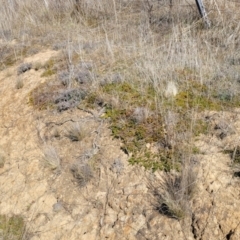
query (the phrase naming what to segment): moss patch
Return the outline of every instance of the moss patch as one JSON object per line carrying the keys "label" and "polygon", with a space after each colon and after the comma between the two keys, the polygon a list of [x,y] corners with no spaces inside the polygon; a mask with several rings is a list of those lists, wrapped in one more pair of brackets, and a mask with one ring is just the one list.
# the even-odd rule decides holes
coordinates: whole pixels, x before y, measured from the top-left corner
{"label": "moss patch", "polygon": [[196,80],[187,80],[185,89],[179,92],[174,100],[174,104],[177,108],[185,110],[193,109],[197,111],[211,110],[215,110],[217,111],[229,108],[230,107],[239,107],[240,105],[240,97],[236,95],[231,96],[228,92],[223,90],[223,91],[219,93],[214,90],[215,89],[210,89],[205,85],[195,81]]}
{"label": "moss patch", "polygon": [[6,215],[0,215],[0,237],[2,237],[4,239],[18,240],[22,239],[23,236],[25,231],[25,225],[24,221],[22,217],[18,215],[15,215],[11,217],[7,217]]}
{"label": "moss patch", "polygon": [[204,85],[202,85],[199,83],[193,80],[189,80],[186,85],[187,85],[185,89],[177,94],[174,104],[176,105],[176,107],[184,110],[188,109],[188,110],[193,108],[199,111],[204,111],[202,110],[210,109],[219,110],[219,104],[218,104],[210,98],[210,93],[208,92],[208,88]]}

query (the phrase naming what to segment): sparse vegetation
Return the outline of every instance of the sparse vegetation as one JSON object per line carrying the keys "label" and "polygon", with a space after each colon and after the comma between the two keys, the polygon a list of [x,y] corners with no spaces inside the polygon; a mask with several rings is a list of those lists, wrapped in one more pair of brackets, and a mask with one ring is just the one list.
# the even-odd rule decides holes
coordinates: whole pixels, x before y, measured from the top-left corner
{"label": "sparse vegetation", "polygon": [[60,72],[59,72],[57,77],[59,81],[60,81],[62,85],[67,86],[69,86],[72,79],[71,80],[71,76],[69,72],[69,71],[64,70]]}
{"label": "sparse vegetation", "polygon": [[[41,75],[41,82],[35,84],[33,89],[29,90],[29,103],[33,110],[50,110],[60,118],[66,113],[70,112],[76,108],[101,112],[101,118],[92,114],[99,121],[108,122],[113,137],[122,141],[121,149],[129,156],[128,160],[131,165],[137,164],[154,173],[162,171],[162,179],[150,183],[155,200],[155,207],[160,213],[179,220],[192,211],[189,204],[194,193],[196,179],[190,161],[185,160],[189,154],[199,154],[200,150],[194,146],[194,138],[209,133],[209,122],[203,117],[202,112],[229,110],[240,106],[240,58],[236,53],[240,52],[240,24],[238,11],[229,11],[236,6],[229,2],[229,10],[223,1],[206,3],[206,7],[210,9],[209,17],[212,21],[212,28],[206,29],[193,8],[184,6],[185,0],[181,5],[166,1],[114,1],[102,0],[62,1],[16,0],[12,1],[2,1],[0,11],[0,72],[18,63],[16,88],[20,90],[23,86],[22,74],[33,68]],[[64,131],[65,137],[60,136],[60,131],[54,130],[52,141],[63,139],[73,146],[89,136],[84,124],[67,119],[73,122]],[[86,186],[95,175],[95,170],[90,161],[84,159],[70,164],[71,173],[81,187]],[[44,63],[23,63],[22,58],[28,56],[36,46],[55,49],[59,52],[58,57],[51,58]],[[43,150],[44,160],[51,169],[58,170],[62,167],[62,162],[57,150],[51,145],[46,145]],[[23,225],[21,218],[17,220],[0,217],[0,227],[4,233],[17,236]],[[119,175],[126,168],[119,159],[115,159],[110,169]],[[240,163],[240,148],[236,147],[228,151],[234,163]],[[223,140],[230,130],[225,124],[215,126],[221,130],[218,137]],[[4,167],[5,160],[0,154],[0,168]],[[8,226],[18,225],[15,230]],[[221,7],[224,14],[219,14]]]}
{"label": "sparse vegetation", "polygon": [[[35,107],[40,110],[51,109],[56,109],[60,112],[76,107],[86,96],[88,93],[91,82],[89,78],[90,77],[89,73],[86,75],[81,75],[83,67],[70,66],[66,71],[66,63],[60,59],[62,58],[60,57],[54,59],[50,59],[46,64],[36,67],[46,69],[40,76],[46,78],[51,77],[49,80],[39,85],[29,93],[29,103]],[[56,70],[64,68],[65,70]]]}
{"label": "sparse vegetation", "polygon": [[[44,70],[42,77],[48,77],[56,75],[55,83],[49,87],[49,83],[36,88],[30,95],[30,102],[40,109],[52,109],[57,108],[59,112],[72,108],[80,104],[85,108],[106,107],[105,118],[110,120],[113,137],[121,139],[124,145],[122,149],[131,156],[129,162],[133,164],[137,163],[147,168],[169,170],[180,166],[179,158],[184,147],[193,137],[208,133],[208,124],[198,113],[208,110],[222,110],[240,106],[238,77],[227,70],[230,66],[234,72],[238,63],[238,58],[232,56],[238,46],[231,44],[231,51],[227,51],[223,46],[223,35],[231,31],[230,26],[224,26],[214,18],[213,26],[217,27],[205,31],[195,11],[183,8],[172,8],[168,11],[164,11],[153,0],[146,3],[138,4],[131,2],[126,8],[136,12],[135,17],[126,21],[116,15],[124,16],[125,4],[120,1],[115,5],[109,5],[103,0],[98,3],[83,1],[77,5],[73,2],[66,4],[59,5],[61,14],[50,16],[50,20],[67,24],[71,16],[75,27],[79,25],[96,31],[100,40],[103,36],[106,41],[101,44],[90,40],[92,35],[88,36],[89,43],[71,35],[71,41],[58,43],[63,49],[63,59],[51,59],[43,66]],[[105,21],[115,26],[116,32],[112,35],[105,26],[105,33],[101,34],[101,23]],[[128,32],[124,31],[126,22],[132,26],[139,26],[141,31]],[[169,124],[166,116],[169,112],[178,117],[174,124]],[[237,36],[237,26],[236,22],[230,22],[235,29],[233,33]],[[154,145],[156,152],[146,148],[147,144]],[[230,60],[226,62],[222,57],[227,52]],[[54,3],[48,13],[56,11]],[[163,37],[161,41],[155,41],[159,36],[159,31]],[[224,27],[226,28],[220,37],[218,32]],[[129,41],[133,43],[132,47],[127,48]],[[75,28],[67,30],[70,35]],[[174,93],[169,96],[170,87]],[[139,44],[142,42],[147,42],[146,46]],[[169,42],[172,47],[167,51]],[[55,34],[58,35],[60,30],[56,30]],[[58,64],[61,60],[65,64]]]}

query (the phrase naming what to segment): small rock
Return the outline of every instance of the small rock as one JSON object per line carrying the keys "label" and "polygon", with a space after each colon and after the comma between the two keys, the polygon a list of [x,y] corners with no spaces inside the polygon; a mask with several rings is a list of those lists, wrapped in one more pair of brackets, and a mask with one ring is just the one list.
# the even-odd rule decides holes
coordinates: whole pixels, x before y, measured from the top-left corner
{"label": "small rock", "polygon": [[176,96],[178,92],[176,84],[173,82],[171,81],[167,83],[167,86],[165,92],[165,97],[172,97]]}
{"label": "small rock", "polygon": [[61,202],[58,202],[54,204],[53,207],[53,211],[55,212],[59,212],[63,210],[64,208]]}

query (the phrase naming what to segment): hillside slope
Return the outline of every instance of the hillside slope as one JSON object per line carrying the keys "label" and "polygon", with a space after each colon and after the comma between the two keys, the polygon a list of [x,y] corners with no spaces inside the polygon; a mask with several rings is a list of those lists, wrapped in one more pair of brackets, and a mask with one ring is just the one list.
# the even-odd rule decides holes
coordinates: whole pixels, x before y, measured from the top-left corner
{"label": "hillside slope", "polygon": [[133,1],[98,1],[82,1],[81,8],[76,8],[75,1],[42,2],[16,0],[7,5],[4,0],[0,15],[1,22],[0,61],[0,137],[0,239],[69,239],[137,239],[165,239],[194,240],[224,239],[238,240],[240,236],[239,218],[240,188],[239,181],[240,85],[239,38],[240,34],[239,15],[233,11],[238,3],[225,4],[220,1],[206,4],[213,27],[205,29],[195,10],[182,4],[169,5],[168,1],[151,1],[147,2]]}

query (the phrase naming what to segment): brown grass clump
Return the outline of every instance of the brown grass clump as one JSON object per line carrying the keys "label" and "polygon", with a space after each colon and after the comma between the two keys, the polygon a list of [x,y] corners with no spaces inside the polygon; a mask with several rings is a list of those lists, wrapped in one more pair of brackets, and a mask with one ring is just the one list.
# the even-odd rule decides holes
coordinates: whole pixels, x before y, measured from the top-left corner
{"label": "brown grass clump", "polygon": [[44,159],[47,164],[50,168],[54,170],[56,169],[60,170],[61,164],[61,160],[57,151],[55,147],[48,145],[46,146],[45,146],[43,151],[44,157]]}
{"label": "brown grass clump", "polygon": [[72,141],[79,141],[83,140],[83,139],[86,135],[87,134],[86,125],[81,124],[77,122],[73,123],[72,123],[67,130],[67,132],[66,136]]}
{"label": "brown grass clump", "polygon": [[71,169],[70,169],[73,175],[80,187],[83,187],[92,179],[93,175],[93,171],[90,165],[86,163],[76,163],[71,166]]}
{"label": "brown grass clump", "polygon": [[196,185],[197,175],[195,171],[192,167],[190,163],[184,163],[182,170],[178,173],[164,173],[161,178],[156,181],[150,181],[149,185],[154,197],[154,205],[156,209],[162,214],[167,216],[171,218],[175,218],[179,220],[185,217],[186,215],[191,214],[191,210],[190,201],[194,194],[196,189]]}

